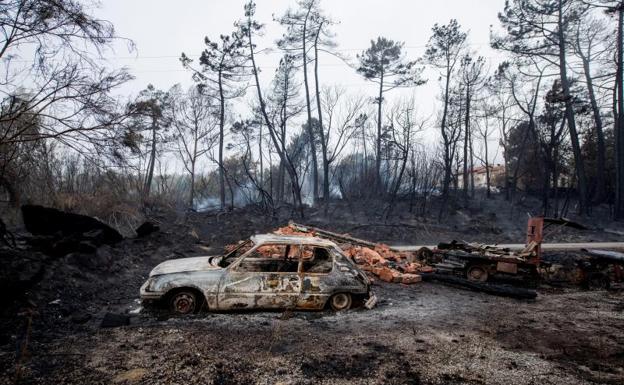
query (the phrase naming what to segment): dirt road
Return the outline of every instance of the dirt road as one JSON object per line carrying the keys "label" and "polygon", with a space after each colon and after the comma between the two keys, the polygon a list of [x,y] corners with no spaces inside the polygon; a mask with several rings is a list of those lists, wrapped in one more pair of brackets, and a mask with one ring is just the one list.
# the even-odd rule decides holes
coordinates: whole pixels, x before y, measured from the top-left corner
{"label": "dirt road", "polygon": [[[622,383],[624,376],[624,293],[565,291],[542,293],[537,300],[528,302],[490,296],[427,283],[412,286],[384,285],[375,287],[381,300],[378,307],[370,311],[354,310],[338,314],[330,312],[200,314],[189,318],[168,318],[149,312],[133,316],[131,326],[99,330],[95,318],[83,332],[33,342],[29,347],[29,355],[22,377],[25,382],[36,384],[62,383],[67,384],[439,384],[547,384]],[[9,385],[13,376],[15,352],[5,346],[0,357],[0,383]]]}

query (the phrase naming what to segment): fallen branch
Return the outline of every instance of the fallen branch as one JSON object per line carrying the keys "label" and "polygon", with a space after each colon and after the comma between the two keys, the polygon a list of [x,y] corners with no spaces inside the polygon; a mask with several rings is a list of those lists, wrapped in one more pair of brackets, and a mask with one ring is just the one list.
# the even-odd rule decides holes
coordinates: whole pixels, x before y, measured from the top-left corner
{"label": "fallen branch", "polygon": [[624,253],[613,251],[608,250],[586,249],[582,249],[583,252],[587,252],[590,256],[594,258],[601,259],[611,262],[611,263],[624,264]]}
{"label": "fallen branch", "polygon": [[624,232],[622,231],[615,230],[611,229],[604,229],[603,232],[616,235],[623,236],[624,236]]}
{"label": "fallen branch", "polygon": [[377,244],[376,243],[352,237],[348,235],[335,233],[315,227],[298,224],[291,221],[289,222],[289,226],[298,231],[303,232],[312,232],[317,234],[323,237],[333,239],[343,243],[350,243],[368,247],[376,248]]}
{"label": "fallen branch", "polygon": [[588,227],[580,223],[572,221],[572,220],[565,218],[550,218],[546,217],[545,219],[544,217],[544,223],[547,224],[554,224],[572,228],[580,230],[588,230]]}

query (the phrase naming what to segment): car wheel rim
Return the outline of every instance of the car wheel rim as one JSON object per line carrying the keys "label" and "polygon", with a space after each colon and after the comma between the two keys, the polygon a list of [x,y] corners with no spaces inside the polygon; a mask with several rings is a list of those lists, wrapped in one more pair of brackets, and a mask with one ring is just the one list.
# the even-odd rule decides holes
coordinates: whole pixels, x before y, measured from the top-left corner
{"label": "car wheel rim", "polygon": [[338,294],[333,297],[332,303],[334,308],[337,309],[343,309],[347,307],[349,302],[349,299],[347,295],[343,294]]}
{"label": "car wheel rim", "polygon": [[479,267],[472,267],[468,273],[468,278],[471,280],[476,281],[480,281],[480,282],[484,281],[487,276],[486,274],[487,274],[483,268]]}
{"label": "car wheel rim", "polygon": [[173,303],[173,307],[176,313],[182,314],[186,314],[191,312],[194,310],[195,304],[194,298],[188,294],[181,294],[176,296]]}

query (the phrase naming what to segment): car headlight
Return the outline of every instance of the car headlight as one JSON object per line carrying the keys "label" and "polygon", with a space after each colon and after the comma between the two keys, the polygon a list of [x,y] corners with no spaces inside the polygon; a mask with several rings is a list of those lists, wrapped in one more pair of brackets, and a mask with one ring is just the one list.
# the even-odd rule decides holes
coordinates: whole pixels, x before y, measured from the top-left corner
{"label": "car headlight", "polygon": [[147,281],[145,286],[145,290],[148,291],[155,291],[154,288],[156,281],[153,277],[149,277]]}

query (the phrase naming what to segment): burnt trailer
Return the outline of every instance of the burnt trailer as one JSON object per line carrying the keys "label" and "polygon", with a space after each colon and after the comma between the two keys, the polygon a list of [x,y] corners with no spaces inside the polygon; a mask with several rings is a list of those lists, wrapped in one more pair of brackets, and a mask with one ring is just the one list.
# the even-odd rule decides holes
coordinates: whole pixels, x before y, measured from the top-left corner
{"label": "burnt trailer", "polygon": [[461,242],[441,243],[432,250],[421,250],[418,254],[434,267],[437,273],[442,273],[462,275],[471,282],[485,282],[496,275],[519,276],[532,282],[536,281],[539,277],[539,267],[543,265],[541,245],[543,239],[544,217],[533,217],[528,220],[526,244],[525,248],[519,252],[491,245]]}
{"label": "burnt trailer", "polygon": [[[442,243],[431,250],[422,248],[419,252],[419,256],[434,267],[437,273],[457,275],[462,276],[472,282],[483,283],[488,281],[495,276],[518,277],[534,285],[541,277],[540,272],[546,271],[553,266],[550,262],[542,260],[542,242],[544,238],[544,229],[552,225],[566,226],[585,230],[584,226],[566,219],[558,219],[539,217],[531,217],[528,222],[527,229],[526,246],[520,251],[513,251],[509,249],[490,245],[454,241],[450,243]],[[575,257],[578,279],[573,280],[588,288],[608,288],[624,282],[624,253],[608,250],[579,249],[570,249],[581,253],[583,255]]]}
{"label": "burnt trailer", "polygon": [[428,261],[435,269],[436,273],[451,273],[465,276],[468,280],[476,282],[486,282],[493,276],[501,274],[515,276],[520,276],[533,279],[539,276],[538,269],[539,263],[532,262],[534,251],[529,250],[524,252],[524,256],[516,254],[508,250],[485,245],[457,242],[447,244],[440,244],[431,253]]}

